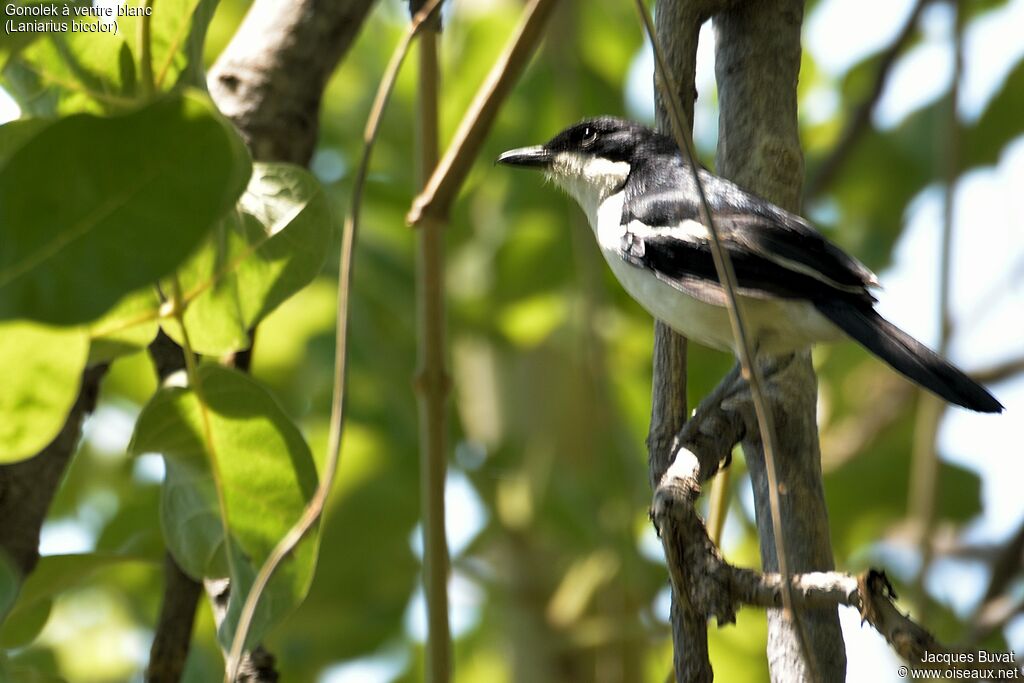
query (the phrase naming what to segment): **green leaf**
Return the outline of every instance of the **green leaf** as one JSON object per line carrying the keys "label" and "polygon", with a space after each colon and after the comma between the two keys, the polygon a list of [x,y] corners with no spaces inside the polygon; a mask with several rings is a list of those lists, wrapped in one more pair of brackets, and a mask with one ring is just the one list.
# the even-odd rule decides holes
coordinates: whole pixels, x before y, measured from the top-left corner
{"label": "green leaf", "polygon": [[[48,115],[84,112],[111,113],[128,110],[143,103],[151,95],[140,87],[142,68],[139,41],[142,16],[116,16],[116,31],[94,32],[61,31],[41,34],[21,33],[18,40],[0,46],[0,66],[6,61],[5,85],[22,107],[31,113]],[[157,93],[166,92],[183,85],[206,89],[202,52],[207,28],[218,0],[162,0],[149,17],[151,64]],[[60,20],[93,25],[101,22],[97,17],[71,16]],[[145,0],[130,0],[121,5],[122,11],[144,8]],[[70,4],[92,5],[81,0],[66,0]]]}
{"label": "green leaf", "polygon": [[997,94],[992,98],[979,120],[967,130],[963,144],[965,167],[974,165],[995,164],[1008,143],[1022,134],[1021,113],[1024,109],[1024,60],[1020,60],[1008,75]]}
{"label": "green leaf", "polygon": [[[36,116],[53,116],[84,112],[99,113],[125,112],[141,103],[138,87],[137,69],[132,51],[124,36],[108,32],[90,32],[59,32],[41,36],[7,62],[3,75],[3,85],[24,111]],[[74,17],[75,21],[93,27],[101,23],[97,17]]]}
{"label": "green leaf", "polygon": [[89,363],[93,364],[108,361],[121,356],[137,352],[145,348],[156,336],[159,326],[158,322],[160,302],[153,287],[146,287],[127,295],[118,302],[104,316],[89,325],[89,332],[92,340],[89,351]]}
{"label": "green leaf", "polygon": [[[150,18],[152,68],[157,91],[168,90],[180,82],[195,87],[205,87],[204,68],[202,57],[202,49],[207,27],[218,2],[214,0],[161,0]],[[136,35],[143,17],[122,17],[118,20],[120,32],[126,37]],[[145,7],[145,0],[130,0],[125,7]]]}
{"label": "green leaf", "polygon": [[[158,452],[164,456],[167,467],[161,502],[161,522],[168,548],[184,571],[197,579],[231,576],[232,586],[228,615],[220,632],[221,644],[229,644],[235,630],[238,612],[256,572],[282,536],[299,517],[316,489],[316,472],[311,454],[302,436],[271,395],[250,376],[216,365],[203,365],[198,372],[200,390],[167,387],[156,394],[140,415],[130,448],[130,453]],[[281,566],[265,591],[249,637],[255,642],[303,599],[312,579],[317,547],[316,534],[310,534]]]}
{"label": "green leaf", "polygon": [[12,659],[0,651],[0,680],[4,683],[67,683],[66,679],[60,677],[48,671],[42,670],[33,663],[25,663],[21,660],[30,658],[34,655],[38,655],[38,651],[30,651],[26,653],[20,653]]}
{"label": "green leaf", "polygon": [[12,121],[0,126],[0,167],[2,167],[15,152],[35,135],[52,122],[42,119],[21,119]]}
{"label": "green leaf", "polygon": [[64,325],[97,319],[125,295],[164,276],[179,264],[231,207],[244,188],[251,168],[242,141],[205,96],[191,94],[163,99],[130,115],[108,118],[77,115],[60,120],[23,144],[0,171],[0,242],[6,246],[0,254],[0,319],[20,316]]}
{"label": "green leaf", "polygon": [[0,551],[0,624],[2,624],[8,615],[16,600],[20,589],[20,573],[8,556],[6,552]]}
{"label": "green leaf", "polygon": [[[180,269],[179,274],[188,304],[185,319],[192,347],[199,353],[222,354],[249,346],[248,331],[284,301],[312,281],[323,266],[333,234],[333,225],[326,199],[318,181],[305,170],[292,164],[255,164],[249,186],[239,203],[239,211],[227,217],[199,251]],[[162,325],[169,335],[180,343],[182,339],[177,320],[164,320]]]}
{"label": "green leaf", "polygon": [[4,378],[0,386],[0,463],[16,461],[32,456],[48,444],[59,432],[77,395],[82,371],[85,367],[89,341],[84,329],[75,327],[56,327],[25,321],[0,321],[0,375]]}
{"label": "green leaf", "polygon": [[[40,36],[47,35],[49,31],[36,31],[40,23],[52,24],[58,32],[66,31],[72,17],[66,17],[61,14],[50,17],[20,16],[4,11],[4,20],[11,19],[17,29],[11,33],[6,30],[0,31],[0,70],[9,59],[28,46]],[[73,13],[75,6],[86,7],[92,4],[90,0],[48,0],[45,4],[54,6],[59,8],[64,5],[70,7]],[[41,3],[24,0],[9,0],[4,3],[5,11],[10,5],[21,6],[37,5]]]}
{"label": "green leaf", "polygon": [[[865,447],[862,453],[825,474],[824,482],[829,508],[829,518],[836,555],[840,557],[853,557],[866,546],[877,541],[893,525],[905,518],[907,506],[906,499],[910,481],[913,421],[904,419],[896,423]],[[938,489],[936,493],[936,519],[964,524],[982,511],[981,482],[977,473],[941,460],[938,464]],[[912,405],[905,409],[912,413]]]}
{"label": "green leaf", "polygon": [[143,561],[133,556],[104,553],[77,554],[44,556],[23,584],[17,599],[7,617],[0,626],[0,648],[17,648],[29,644],[44,627],[52,606],[53,598],[65,591],[87,582],[97,570],[116,564]]}

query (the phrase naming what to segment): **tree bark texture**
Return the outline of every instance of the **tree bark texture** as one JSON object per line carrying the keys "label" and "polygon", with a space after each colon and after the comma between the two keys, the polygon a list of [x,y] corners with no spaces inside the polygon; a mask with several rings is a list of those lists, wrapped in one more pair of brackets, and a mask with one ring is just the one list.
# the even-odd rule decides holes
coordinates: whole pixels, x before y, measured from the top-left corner
{"label": "tree bark texture", "polygon": [[[716,15],[716,75],[719,91],[720,115],[717,171],[747,189],[792,211],[799,211],[803,163],[797,127],[797,85],[801,55],[800,33],[804,7],[802,0],[747,0]],[[817,383],[808,351],[765,365],[769,399],[779,441],[776,455],[783,534],[791,573],[832,570],[833,564],[827,513],[823,492],[816,414]],[[800,616],[822,681],[845,680],[845,651],[836,607],[800,611]],[[804,659],[794,622],[779,609],[768,612],[769,631],[768,656],[771,679],[778,682],[812,681],[812,673]],[[751,433],[743,444],[754,490],[763,570],[778,571],[769,504],[769,493],[762,446],[758,434]]]}
{"label": "tree bark texture", "polygon": [[320,103],[329,77],[354,40],[375,0],[255,0],[239,29],[210,72],[208,84],[214,100],[222,112],[233,121],[246,140],[253,158],[259,161],[285,161],[305,165],[311,158],[318,136]]}
{"label": "tree bark texture", "polygon": [[[649,474],[652,490],[656,490],[674,455],[674,442],[687,418],[687,340],[660,321],[656,321],[653,359],[651,419],[647,441],[649,460]],[[679,88],[678,96],[686,114],[688,124],[692,127],[694,102],[697,95],[695,88],[696,56],[700,27],[720,5],[719,0],[662,0],[656,4],[656,26],[658,42],[664,51],[672,82]],[[677,681],[696,682],[711,681],[713,676],[708,653],[706,616],[689,604],[685,597],[673,594],[671,612],[675,676]],[[670,132],[672,127],[667,110],[656,83],[655,92],[658,126],[664,132]]]}

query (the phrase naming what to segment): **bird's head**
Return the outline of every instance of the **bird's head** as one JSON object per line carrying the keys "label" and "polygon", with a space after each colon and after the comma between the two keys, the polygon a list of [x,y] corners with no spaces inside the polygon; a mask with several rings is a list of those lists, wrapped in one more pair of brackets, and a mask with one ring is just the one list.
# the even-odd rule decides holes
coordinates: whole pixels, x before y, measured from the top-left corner
{"label": "bird's head", "polygon": [[585,209],[602,200],[622,187],[634,165],[643,158],[660,153],[675,153],[675,146],[672,140],[643,125],[609,116],[584,120],[562,131],[544,144],[506,151],[498,157],[497,163],[543,170],[548,178],[569,192]]}

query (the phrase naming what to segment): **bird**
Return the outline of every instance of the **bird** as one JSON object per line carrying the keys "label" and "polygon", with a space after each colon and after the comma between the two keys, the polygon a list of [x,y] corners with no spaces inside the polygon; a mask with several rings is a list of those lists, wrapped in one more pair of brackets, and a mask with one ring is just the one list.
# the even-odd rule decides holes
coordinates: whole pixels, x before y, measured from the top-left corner
{"label": "bird", "polygon": [[[544,144],[507,150],[495,163],[543,171],[546,178],[567,192],[583,208],[604,258],[622,286],[644,309],[679,333],[702,344],[740,355],[729,318],[727,296],[714,265],[710,233],[701,220],[701,201],[693,171],[672,138],[643,125],[617,117],[603,116],[584,120],[560,132]],[[872,289],[880,284],[870,269],[826,238],[806,220],[700,167],[697,171],[717,232],[736,272],[738,306],[757,356],[782,356],[820,343],[852,338],[905,377],[951,403],[982,413],[1001,413],[1004,407],[991,393],[945,359],[877,313]]]}

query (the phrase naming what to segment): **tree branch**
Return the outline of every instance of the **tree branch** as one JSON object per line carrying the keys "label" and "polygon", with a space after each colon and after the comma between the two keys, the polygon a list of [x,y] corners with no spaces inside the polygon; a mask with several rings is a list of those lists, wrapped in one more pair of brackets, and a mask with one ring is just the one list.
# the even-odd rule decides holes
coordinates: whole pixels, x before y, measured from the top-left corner
{"label": "tree branch", "polygon": [[[718,171],[744,188],[791,210],[798,210],[803,167],[798,130],[796,86],[799,74],[801,53],[800,35],[804,5],[802,0],[760,1],[740,3],[716,15],[716,73],[721,108],[717,160]],[[828,570],[834,567],[824,498],[816,417],[817,383],[808,351],[771,362],[784,370],[764,369],[772,378],[764,387],[776,431],[775,458],[767,450],[762,434],[749,430],[743,446],[753,486],[763,568],[784,574]],[[769,669],[773,681],[842,680],[845,676],[845,650],[837,612],[833,609],[789,615],[785,611],[769,610]]]}
{"label": "tree branch", "polygon": [[415,198],[406,219],[411,225],[417,225],[426,217],[445,219],[452,202],[460,189],[495,118],[501,105],[524,69],[539,43],[556,0],[531,0],[513,36],[500,57],[494,64],[461,122],[450,145],[420,195]]}
{"label": "tree branch", "polygon": [[[711,542],[694,506],[703,484],[713,475],[720,461],[750,429],[757,429],[748,391],[742,381],[733,376],[704,401],[677,437],[675,458],[657,487],[652,517],[661,534],[674,590],[684,604],[703,619],[713,617],[721,624],[734,622],[737,609],[742,605],[777,609],[783,607],[784,576],[736,567],[724,561],[717,547]],[[788,583],[794,606],[806,614],[833,613],[840,605],[858,608],[863,620],[879,632],[905,661],[935,669],[966,671],[1016,667],[1016,663],[993,664],[974,661],[938,662],[934,655],[955,655],[958,651],[937,641],[931,633],[895,607],[896,595],[884,572],[870,570],[858,576],[833,571],[793,574]],[[926,663],[926,653],[932,656]]]}
{"label": "tree branch", "polygon": [[[988,672],[1001,669],[1009,671],[1020,668],[1016,662],[997,665],[976,660],[943,662],[944,654],[956,661],[956,654],[975,654],[953,648],[939,642],[929,631],[898,609],[894,603],[896,595],[885,573],[874,569],[870,569],[857,576],[836,572],[818,572],[794,576],[792,582],[795,602],[809,609],[833,608],[840,605],[857,608],[862,619],[883,636],[901,658],[909,663],[943,671],[967,671]],[[728,567],[729,583],[736,599],[746,604],[771,608],[781,605],[780,589],[781,579],[777,574],[761,574],[747,570]]]}
{"label": "tree branch", "polygon": [[[451,639],[448,611],[449,554],[445,525],[445,486],[447,466],[448,398],[451,382],[446,366],[445,278],[444,263],[444,220],[424,220],[417,234],[416,288],[418,365],[414,380],[419,416],[421,523],[423,543],[423,582],[427,613],[427,630],[425,679],[430,683],[445,683],[451,679]],[[438,119],[440,78],[438,58],[439,14],[425,24],[418,38],[419,68],[418,131],[418,184],[421,189],[438,160]],[[410,0],[410,11],[414,16],[422,2]]]}
{"label": "tree branch", "polygon": [[1024,357],[1012,359],[987,367],[969,373],[971,377],[980,383],[986,384],[1000,382],[1020,374],[1024,373]]}
{"label": "tree branch", "polygon": [[202,594],[202,586],[182,571],[168,552],[164,562],[164,588],[160,611],[145,677],[146,683],[176,683],[181,680],[190,645],[197,604]]}
{"label": "tree branch", "polygon": [[208,82],[211,94],[219,109],[235,123],[255,160],[284,161],[305,165],[311,157],[318,137],[320,104],[328,80],[357,35],[375,0],[255,0],[237,32],[210,72]]}
{"label": "tree branch", "polygon": [[[185,574],[168,551],[164,563],[164,589],[146,672],[146,683],[176,683],[180,680],[190,648],[195,614],[202,592],[202,584]],[[161,330],[146,349],[156,370],[159,385],[163,385],[173,375],[185,369],[185,361],[183,349]]]}

